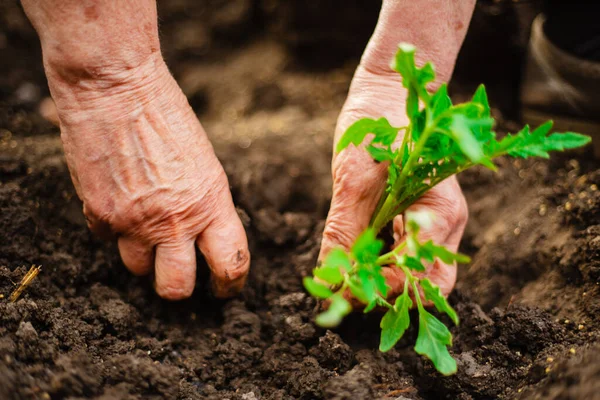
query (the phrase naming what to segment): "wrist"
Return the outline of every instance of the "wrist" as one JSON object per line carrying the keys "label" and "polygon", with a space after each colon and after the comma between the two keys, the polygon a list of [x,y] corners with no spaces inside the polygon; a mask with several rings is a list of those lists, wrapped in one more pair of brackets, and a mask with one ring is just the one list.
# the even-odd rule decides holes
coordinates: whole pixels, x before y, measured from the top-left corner
{"label": "wrist", "polygon": [[[128,61],[125,68],[122,62],[106,65],[101,67],[84,64],[46,66],[46,73],[50,90],[62,123],[70,123],[76,121],[79,115],[90,115],[90,113],[108,113],[118,118],[119,113],[123,111],[124,105],[135,103],[142,105],[150,102],[154,98],[175,85],[170,84],[173,79],[160,53],[155,53],[138,62]],[[173,100],[178,96],[172,95]]]}
{"label": "wrist", "polygon": [[44,50],[44,68],[52,91],[54,86],[58,89],[67,87],[71,90],[89,91],[114,88],[125,85],[134,84],[138,81],[146,81],[153,71],[160,69],[164,63],[159,50],[140,52],[132,52],[126,55],[113,54],[109,51],[105,52],[97,52],[89,55],[85,54],[76,54],[64,55],[62,51],[48,51]]}
{"label": "wrist", "polygon": [[417,2],[405,0],[384,0],[382,6],[377,26],[361,60],[361,67],[377,75],[389,75],[396,79],[397,74],[391,70],[390,64],[397,50],[399,43],[406,42],[414,45],[418,48],[417,57],[417,66],[430,61],[436,66],[437,78],[434,87],[449,80],[452,74],[455,62],[466,33],[474,6],[474,0],[465,0],[450,2],[440,2],[436,0],[425,0]]}

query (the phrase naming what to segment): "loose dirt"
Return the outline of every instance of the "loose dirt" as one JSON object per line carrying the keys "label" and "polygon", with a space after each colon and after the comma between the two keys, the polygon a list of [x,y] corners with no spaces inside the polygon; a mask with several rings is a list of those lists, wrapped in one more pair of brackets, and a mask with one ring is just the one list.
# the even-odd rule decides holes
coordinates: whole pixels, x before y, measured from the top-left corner
{"label": "loose dirt", "polygon": [[[449,299],[461,317],[461,325],[452,329],[459,373],[443,378],[411,349],[417,334],[411,327],[397,347],[384,355],[377,350],[379,317],[354,314],[336,331],[323,330],[312,323],[318,304],[304,293],[300,280],[314,267],[330,195],[330,150],[333,128],[360,52],[378,12],[366,1],[343,2],[347,8],[334,30],[310,25],[312,10],[295,1],[160,2],[161,26],[166,59],[209,133],[230,178],[234,199],[246,225],[253,256],[252,271],[245,291],[236,299],[219,302],[208,293],[206,266],[199,263],[198,287],[190,300],[170,304],[154,295],[150,280],[131,276],[120,262],[116,245],[99,242],[88,231],[63,158],[58,130],[38,116],[37,106],[48,93],[42,72],[37,40],[16,3],[0,6],[0,172],[0,399],[343,399],[600,399],[600,190],[600,167],[588,152],[558,156],[549,161],[501,160],[498,174],[477,168],[460,177],[470,205],[470,221],[461,247],[474,261],[462,267],[457,287]],[[43,270],[16,304],[6,299],[32,264],[43,264]],[[351,41],[345,35],[359,15],[371,27]],[[309,51],[328,39],[339,52]],[[496,109],[501,121],[500,131],[515,129]]]}

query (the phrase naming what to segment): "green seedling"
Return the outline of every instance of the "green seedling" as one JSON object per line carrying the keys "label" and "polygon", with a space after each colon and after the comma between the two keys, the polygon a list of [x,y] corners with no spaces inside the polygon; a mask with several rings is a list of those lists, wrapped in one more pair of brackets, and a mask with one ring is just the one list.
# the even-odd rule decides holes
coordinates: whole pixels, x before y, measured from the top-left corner
{"label": "green seedling", "polygon": [[[426,267],[438,259],[447,264],[470,262],[467,256],[454,253],[429,241],[423,243],[418,239],[419,229],[431,223],[431,216],[404,212],[425,193],[445,179],[476,165],[496,170],[493,159],[505,155],[522,158],[535,157],[549,158],[549,152],[580,147],[590,142],[590,137],[573,132],[551,133],[552,121],[547,122],[532,130],[527,126],[515,134],[509,134],[500,139],[496,137],[485,88],[482,84],[469,102],[453,105],[445,84],[432,94],[426,86],[435,80],[435,72],[431,62],[419,67],[415,64],[415,46],[402,43],[390,67],[402,76],[402,85],[407,90],[406,109],[409,125],[395,128],[384,118],[377,119],[363,118],[349,127],[337,144],[336,153],[351,145],[363,145],[375,161],[389,163],[386,189],[375,210],[368,229],[357,238],[349,252],[338,248],[331,251],[320,266],[313,271],[314,277],[305,277],[304,286],[315,297],[328,300],[329,308],[316,317],[317,325],[328,328],[337,326],[352,308],[343,295],[348,293],[366,305],[365,313],[379,307],[388,308],[381,321],[380,351],[388,351],[398,342],[410,324],[409,311],[416,302],[419,319],[418,337],[415,347],[416,352],[430,359],[437,370],[444,375],[455,374],[457,367],[447,348],[452,345],[452,335],[446,326],[424,308],[424,300],[433,304],[440,313],[445,313],[457,326],[459,322],[457,314],[448,303],[438,286],[425,277]],[[406,218],[406,238],[398,247],[382,255],[384,244],[376,235],[396,216],[404,213]],[[387,299],[389,289],[382,274],[384,265],[400,269],[406,277],[403,293],[392,302]],[[396,140],[400,131],[404,133],[401,140]],[[364,143],[368,134],[371,139],[369,143]]]}

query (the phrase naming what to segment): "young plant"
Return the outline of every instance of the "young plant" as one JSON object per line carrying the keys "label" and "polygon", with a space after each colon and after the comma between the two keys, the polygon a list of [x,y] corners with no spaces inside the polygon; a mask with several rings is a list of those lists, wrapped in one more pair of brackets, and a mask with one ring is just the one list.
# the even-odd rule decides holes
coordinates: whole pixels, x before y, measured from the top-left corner
{"label": "young plant", "polygon": [[[313,296],[329,300],[329,308],[317,316],[316,323],[327,328],[337,326],[351,310],[350,304],[342,295],[348,291],[366,306],[365,313],[379,306],[388,309],[381,321],[381,333],[380,351],[389,351],[402,336],[410,324],[409,309],[416,303],[419,319],[419,330],[415,350],[430,359],[438,371],[446,375],[456,372],[456,363],[446,348],[452,344],[452,336],[447,327],[425,309],[422,298],[432,303],[439,312],[446,313],[455,324],[459,323],[457,314],[448,303],[438,287],[426,278],[418,278],[415,274],[427,272],[425,265],[438,259],[447,264],[469,262],[468,257],[451,251],[430,241],[423,243],[418,240],[419,228],[431,224],[431,218],[423,214],[406,213],[406,240],[390,252],[380,255],[384,243],[376,237],[380,230],[429,190],[447,178],[478,164],[496,171],[493,159],[504,155],[523,158],[534,156],[548,158],[550,152],[580,147],[590,142],[590,137],[573,132],[550,133],[552,122],[548,121],[532,131],[526,126],[516,134],[509,134],[500,139],[496,138],[486,92],[483,84],[478,88],[470,102],[453,105],[445,84],[432,94],[426,86],[435,80],[435,73],[431,62],[417,68],[415,61],[415,46],[402,43],[390,67],[401,75],[403,87],[407,90],[406,108],[409,124],[403,127],[394,127],[384,118],[377,119],[363,118],[349,127],[337,144],[336,152],[342,151],[351,144],[359,147],[369,133],[374,136],[365,148],[376,162],[389,162],[386,189],[375,210],[368,229],[357,238],[350,251],[337,248],[331,251],[320,266],[312,271],[316,279],[306,277],[303,284]],[[381,272],[384,265],[400,269],[406,277],[403,293],[392,304],[386,299],[389,289]],[[401,130],[404,134],[399,145],[396,140]]]}

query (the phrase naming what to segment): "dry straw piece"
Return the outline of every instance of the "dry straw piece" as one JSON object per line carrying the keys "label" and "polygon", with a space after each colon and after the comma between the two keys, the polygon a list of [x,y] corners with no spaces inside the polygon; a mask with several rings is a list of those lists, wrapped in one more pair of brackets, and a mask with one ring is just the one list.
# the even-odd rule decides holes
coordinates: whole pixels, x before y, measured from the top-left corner
{"label": "dry straw piece", "polygon": [[19,285],[12,293],[9,298],[10,302],[15,302],[19,298],[22,293],[31,283],[39,273],[42,267],[41,265],[37,266],[33,264],[32,266],[25,276],[24,276]]}

